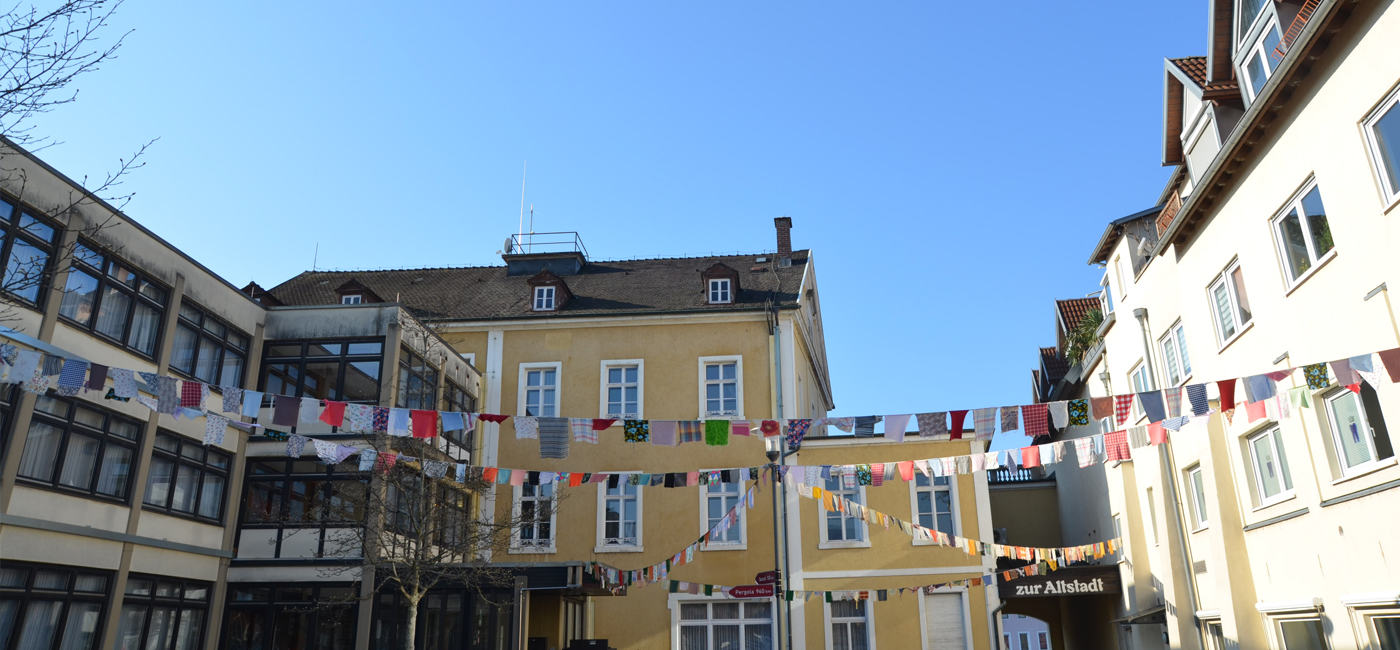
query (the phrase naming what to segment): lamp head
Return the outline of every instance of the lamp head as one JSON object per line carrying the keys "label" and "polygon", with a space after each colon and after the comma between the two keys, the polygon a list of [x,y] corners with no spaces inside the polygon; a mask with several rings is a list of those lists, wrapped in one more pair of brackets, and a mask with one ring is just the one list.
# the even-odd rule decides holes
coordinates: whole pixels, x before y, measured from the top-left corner
{"label": "lamp head", "polygon": [[764,437],[765,449],[766,455],[770,462],[776,462],[781,455],[783,440],[782,436]]}

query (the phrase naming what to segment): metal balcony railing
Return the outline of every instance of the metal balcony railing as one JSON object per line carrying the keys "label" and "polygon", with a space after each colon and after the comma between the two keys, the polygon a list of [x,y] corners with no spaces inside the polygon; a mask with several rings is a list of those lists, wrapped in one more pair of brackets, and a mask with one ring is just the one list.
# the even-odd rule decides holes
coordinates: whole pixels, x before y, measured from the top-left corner
{"label": "metal balcony railing", "polygon": [[503,251],[507,254],[516,254],[574,252],[582,254],[586,260],[589,256],[578,232],[572,231],[562,231],[552,232],[512,234],[509,240],[509,250]]}
{"label": "metal balcony railing", "polygon": [[1274,51],[1280,60],[1283,58],[1306,26],[1320,4],[1320,0],[1306,0],[1303,5]]}

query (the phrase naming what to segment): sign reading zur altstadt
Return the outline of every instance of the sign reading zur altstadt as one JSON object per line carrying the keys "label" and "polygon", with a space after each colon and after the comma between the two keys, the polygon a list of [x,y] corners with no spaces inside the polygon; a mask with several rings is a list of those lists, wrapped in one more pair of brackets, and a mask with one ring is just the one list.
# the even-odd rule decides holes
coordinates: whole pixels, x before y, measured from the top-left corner
{"label": "sign reading zur altstadt", "polygon": [[1049,597],[1062,596],[1079,596],[1122,593],[1121,579],[1116,567],[1084,567],[1082,568],[1063,569],[1045,575],[1029,576],[999,584],[999,590],[1001,598]]}

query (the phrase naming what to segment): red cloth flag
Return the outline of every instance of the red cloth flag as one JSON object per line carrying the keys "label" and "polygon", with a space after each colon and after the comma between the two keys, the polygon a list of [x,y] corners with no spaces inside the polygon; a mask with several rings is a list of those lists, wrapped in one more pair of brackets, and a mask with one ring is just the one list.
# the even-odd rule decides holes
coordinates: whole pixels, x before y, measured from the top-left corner
{"label": "red cloth flag", "polygon": [[501,423],[508,419],[510,416],[506,415],[490,414],[483,413],[478,415],[478,419],[494,423]]}
{"label": "red cloth flag", "polygon": [[343,427],[344,415],[347,403],[326,400],[326,406],[319,419],[331,426],[338,427]]}
{"label": "red cloth flag", "polygon": [[1148,426],[1148,434],[1152,445],[1159,445],[1165,443],[1167,439],[1167,429],[1160,423],[1150,423]]}
{"label": "red cloth flag", "polygon": [[595,431],[602,431],[612,426],[618,419],[603,418],[601,419],[592,419],[591,429]]}
{"label": "red cloth flag", "polygon": [[1025,468],[1041,467],[1040,450],[1038,446],[1031,446],[1029,447],[1021,448],[1021,466]]}
{"label": "red cloth flag", "polygon": [[1251,423],[1266,417],[1266,403],[1263,401],[1246,403],[1246,412],[1248,416],[1248,421]]}
{"label": "red cloth flag", "polygon": [[949,411],[951,419],[951,426],[949,430],[950,434],[950,440],[958,440],[962,439],[963,431],[963,424],[966,416],[970,410]]}
{"label": "red cloth flag", "polygon": [[437,436],[438,432],[438,412],[426,410],[411,410],[411,419],[413,431],[413,437],[418,438],[429,438]]}
{"label": "red cloth flag", "polygon": [[1220,395],[1220,410],[1233,410],[1236,404],[1234,396],[1235,387],[1237,379],[1229,379],[1231,380],[1218,381],[1217,384]]}

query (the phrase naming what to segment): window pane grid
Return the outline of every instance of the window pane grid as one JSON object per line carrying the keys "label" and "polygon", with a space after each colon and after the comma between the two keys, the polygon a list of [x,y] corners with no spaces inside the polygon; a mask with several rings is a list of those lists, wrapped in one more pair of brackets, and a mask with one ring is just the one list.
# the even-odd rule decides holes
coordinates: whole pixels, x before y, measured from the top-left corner
{"label": "window pane grid", "polygon": [[[852,513],[834,512],[828,512],[824,510],[826,519],[826,540],[832,542],[863,541],[863,520],[856,518]],[[826,479],[826,490],[834,495],[838,499],[844,498],[856,504],[861,504],[859,488],[847,488],[843,486],[843,479],[837,478]]]}
{"label": "window pane grid", "polygon": [[49,396],[37,398],[28,438],[21,456],[18,476],[26,482],[40,483],[67,491],[81,492],[93,497],[123,501],[129,496],[129,483],[134,470],[133,464],[139,436],[133,435],[136,424],[90,409],[74,409],[70,401]]}
{"label": "window pane grid", "polygon": [[737,362],[725,362],[705,364],[705,416],[738,416],[738,393]]}
{"label": "window pane grid", "polygon": [[[149,281],[145,276],[97,253],[89,245],[79,244],[76,250],[64,296],[60,305],[60,315],[71,324],[109,339],[113,344],[133,350],[147,357],[153,357],[158,344],[160,325],[167,301],[167,291]],[[171,363],[183,360],[178,349]]]}
{"label": "window pane grid", "polygon": [[606,388],[607,400],[606,413],[608,417],[623,419],[636,419],[639,414],[639,391],[640,387],[638,366],[625,366],[611,367],[607,369],[607,384]]}
{"label": "window pane grid", "polygon": [[378,404],[383,339],[366,340],[312,341],[270,341],[265,347],[261,386],[268,394],[326,399],[363,404]]}
{"label": "window pane grid", "polygon": [[4,260],[3,282],[8,294],[37,308],[42,307],[47,277],[51,266],[51,259],[56,229],[30,212],[19,208],[18,203],[0,197],[0,213],[5,221],[12,221],[15,215],[20,215],[16,227],[0,227],[0,259]]}
{"label": "window pane grid", "polygon": [[229,455],[212,448],[206,450],[201,444],[164,432],[158,432],[157,443],[153,448],[151,469],[144,501],[144,508],[218,522],[222,520],[223,505],[228,477]]}

